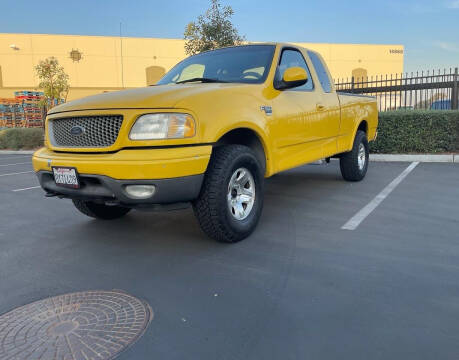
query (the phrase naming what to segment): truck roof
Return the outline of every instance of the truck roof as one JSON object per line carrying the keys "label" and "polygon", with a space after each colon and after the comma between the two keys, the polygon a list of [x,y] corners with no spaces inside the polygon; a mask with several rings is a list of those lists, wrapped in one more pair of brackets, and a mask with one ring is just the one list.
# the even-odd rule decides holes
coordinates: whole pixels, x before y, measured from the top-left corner
{"label": "truck roof", "polygon": [[225,49],[237,47],[246,46],[253,46],[268,45],[286,47],[290,47],[303,49],[316,53],[314,50],[297,45],[292,43],[276,42],[251,42],[253,43],[249,43],[238,45],[229,46],[216,49],[208,50],[201,53],[204,53],[221,49]]}

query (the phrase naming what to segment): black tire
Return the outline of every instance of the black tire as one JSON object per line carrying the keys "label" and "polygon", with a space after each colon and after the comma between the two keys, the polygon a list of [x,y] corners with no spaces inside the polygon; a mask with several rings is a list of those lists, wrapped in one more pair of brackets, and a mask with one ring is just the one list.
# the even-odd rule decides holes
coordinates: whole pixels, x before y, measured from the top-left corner
{"label": "black tire", "polygon": [[129,208],[118,206],[109,206],[102,204],[95,203],[90,201],[82,201],[84,200],[72,199],[73,203],[76,208],[83,214],[93,218],[105,220],[111,220],[119,218],[127,214],[131,209]]}
{"label": "black tire", "polygon": [[[340,157],[340,167],[342,176],[346,181],[350,181],[355,182],[360,181],[364,178],[366,174],[368,169],[369,157],[369,147],[367,138],[365,132],[359,130],[356,135],[354,141],[353,147],[351,151],[343,154]],[[363,167],[360,165],[359,167],[359,150],[362,145],[365,150],[365,161]]]}
{"label": "black tire", "polygon": [[[254,152],[248,147],[241,145],[227,145],[214,148],[211,158],[198,199],[193,202],[193,206],[194,212],[203,231],[210,237],[220,242],[233,243],[243,240],[253,232],[257,225],[262,213],[264,192],[264,174],[261,166]],[[229,191],[229,184],[234,174],[241,168],[249,171],[253,181],[255,191],[253,205],[246,218],[240,220],[235,218],[229,207],[228,197]]]}

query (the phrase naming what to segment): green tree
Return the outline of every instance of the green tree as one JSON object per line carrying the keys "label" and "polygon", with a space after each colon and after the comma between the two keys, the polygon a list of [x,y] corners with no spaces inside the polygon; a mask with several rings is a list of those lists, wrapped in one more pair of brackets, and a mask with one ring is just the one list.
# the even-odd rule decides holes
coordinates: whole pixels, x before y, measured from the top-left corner
{"label": "green tree", "polygon": [[47,59],[40,61],[38,65],[35,67],[36,73],[39,78],[39,88],[43,89],[45,97],[44,105],[51,109],[55,105],[55,101],[61,99],[66,99],[69,88],[69,76],[65,72],[63,67],[59,65],[58,59],[51,57],[47,58]]}
{"label": "green tree", "polygon": [[193,55],[205,51],[228,46],[239,45],[245,40],[243,36],[240,36],[237,30],[230,20],[234,13],[233,9],[229,6],[222,6],[219,0],[211,0],[211,7],[202,15],[198,16],[197,20],[188,24],[185,29],[184,35],[185,43],[185,50],[188,55]]}

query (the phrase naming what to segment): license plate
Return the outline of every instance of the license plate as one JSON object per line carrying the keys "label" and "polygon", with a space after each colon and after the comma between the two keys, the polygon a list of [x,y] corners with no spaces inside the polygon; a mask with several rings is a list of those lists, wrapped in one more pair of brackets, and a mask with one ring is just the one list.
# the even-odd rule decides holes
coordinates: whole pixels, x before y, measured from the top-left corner
{"label": "license plate", "polygon": [[78,188],[80,187],[77,170],[75,168],[65,167],[54,167],[52,168],[56,185],[66,187],[74,188]]}

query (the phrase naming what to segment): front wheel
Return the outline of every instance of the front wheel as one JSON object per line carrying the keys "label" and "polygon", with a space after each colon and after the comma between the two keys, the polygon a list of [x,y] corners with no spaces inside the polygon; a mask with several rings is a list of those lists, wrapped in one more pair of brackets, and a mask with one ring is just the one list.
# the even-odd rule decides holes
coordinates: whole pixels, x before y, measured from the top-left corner
{"label": "front wheel", "polygon": [[358,130],[354,140],[352,151],[342,154],[340,158],[340,165],[341,173],[344,179],[348,181],[354,181],[352,182],[360,181],[364,178],[367,172],[369,159],[369,147],[367,138],[365,132]]}
{"label": "front wheel", "polygon": [[118,206],[110,206],[89,201],[75,199],[72,200],[75,207],[82,213],[87,216],[98,219],[107,220],[111,220],[119,218],[127,214],[131,209],[129,208]]}
{"label": "front wheel", "polygon": [[249,147],[238,145],[228,145],[215,148],[212,155],[199,197],[193,204],[194,212],[203,231],[210,237],[221,242],[233,243],[244,239],[250,235],[256,227],[262,212],[264,192],[264,174],[255,154]]}

